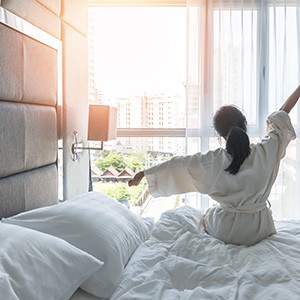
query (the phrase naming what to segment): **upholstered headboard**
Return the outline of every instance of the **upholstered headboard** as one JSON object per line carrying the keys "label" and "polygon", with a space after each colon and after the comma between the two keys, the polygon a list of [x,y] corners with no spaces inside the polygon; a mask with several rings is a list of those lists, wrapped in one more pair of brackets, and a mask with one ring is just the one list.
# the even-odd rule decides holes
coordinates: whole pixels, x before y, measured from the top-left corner
{"label": "upholstered headboard", "polygon": [[59,59],[61,55],[61,46],[60,41],[6,10],[0,7],[0,41],[1,45],[0,58],[0,218],[9,216],[27,210],[46,205],[57,203],[58,199],[58,175],[57,163],[58,141],[57,116],[57,105],[60,91],[59,84]]}

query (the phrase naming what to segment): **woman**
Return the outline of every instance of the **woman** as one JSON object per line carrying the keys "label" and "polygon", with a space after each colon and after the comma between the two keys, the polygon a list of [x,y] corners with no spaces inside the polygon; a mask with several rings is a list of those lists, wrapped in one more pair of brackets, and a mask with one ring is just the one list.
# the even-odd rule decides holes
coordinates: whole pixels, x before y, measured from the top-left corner
{"label": "woman", "polygon": [[260,143],[250,145],[246,129],[247,122],[243,114],[235,106],[224,106],[219,109],[213,119],[215,128],[219,135],[226,140],[226,149],[220,148],[205,154],[198,153],[188,156],[177,156],[166,162],[137,173],[129,182],[129,186],[138,185],[144,176],[147,180],[150,193],[155,197],[192,192],[207,194],[219,204],[208,209],[205,213],[202,221],[207,233],[225,242],[240,245],[253,245],[276,232],[271,211],[268,206],[268,197],[277,175],[280,161],[284,157],[286,148],[291,140],[296,136],[288,114],[297,102],[300,96],[300,84],[279,110],[271,114],[267,119],[268,130],[264,139]]}

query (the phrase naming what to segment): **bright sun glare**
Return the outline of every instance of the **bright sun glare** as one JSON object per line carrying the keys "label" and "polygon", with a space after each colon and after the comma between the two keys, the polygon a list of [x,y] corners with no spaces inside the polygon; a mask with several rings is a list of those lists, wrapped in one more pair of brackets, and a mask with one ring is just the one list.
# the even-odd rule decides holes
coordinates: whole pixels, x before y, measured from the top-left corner
{"label": "bright sun glare", "polygon": [[104,96],[111,97],[134,95],[140,95],[146,93],[175,93],[181,89],[185,81],[186,37],[186,21],[185,9],[180,7],[172,8],[133,8],[126,7],[122,8],[94,8],[95,52],[95,79],[98,89],[103,92]]}

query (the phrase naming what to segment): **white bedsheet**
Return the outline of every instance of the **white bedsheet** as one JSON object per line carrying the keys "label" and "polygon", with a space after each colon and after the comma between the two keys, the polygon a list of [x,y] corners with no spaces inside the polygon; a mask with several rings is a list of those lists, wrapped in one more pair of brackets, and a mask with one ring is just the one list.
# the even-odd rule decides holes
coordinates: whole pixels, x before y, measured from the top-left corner
{"label": "white bedsheet", "polygon": [[93,295],[79,288],[79,289],[76,290],[76,291],[70,299],[71,300],[108,300],[104,298],[100,298]]}
{"label": "white bedsheet", "polygon": [[300,221],[286,221],[276,222],[277,233],[271,237],[251,247],[227,245],[205,233],[199,222],[201,213],[188,206],[168,211],[162,215],[149,239],[138,248],[127,265],[123,279],[113,296],[111,300],[125,300],[133,299],[142,300],[168,299],[172,300],[181,299],[227,299],[252,299],[281,299],[300,299]]}

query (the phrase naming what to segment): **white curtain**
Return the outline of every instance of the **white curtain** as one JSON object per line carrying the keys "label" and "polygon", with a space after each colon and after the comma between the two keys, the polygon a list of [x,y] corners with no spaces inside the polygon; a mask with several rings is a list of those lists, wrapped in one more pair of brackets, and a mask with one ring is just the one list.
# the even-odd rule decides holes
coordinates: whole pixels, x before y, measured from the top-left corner
{"label": "white curtain", "polygon": [[[187,106],[187,153],[202,152],[219,147],[221,142],[213,130],[212,125],[212,117],[214,113],[222,104],[234,104],[242,109],[248,119],[248,130],[252,143],[260,140],[265,133],[265,121],[268,114],[279,108],[288,95],[294,90],[300,81],[300,0],[188,0],[187,19],[187,86],[186,90]],[[290,144],[286,156],[282,161],[279,174],[269,199],[272,204],[272,208],[275,219],[300,218],[300,190],[299,186],[300,178],[300,146],[298,138]],[[188,195],[187,203],[205,209],[213,203],[208,196]],[[299,136],[300,104],[291,113],[292,120]]]}

